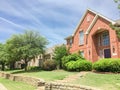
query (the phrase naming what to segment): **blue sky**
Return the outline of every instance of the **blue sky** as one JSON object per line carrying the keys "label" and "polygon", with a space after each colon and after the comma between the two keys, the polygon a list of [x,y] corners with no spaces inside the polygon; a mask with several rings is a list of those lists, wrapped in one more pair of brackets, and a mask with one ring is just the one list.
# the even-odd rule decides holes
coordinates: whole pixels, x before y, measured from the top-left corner
{"label": "blue sky", "polygon": [[88,8],[89,8],[100,13],[109,18],[114,20],[119,19],[120,15],[118,10],[117,8],[117,4],[112,0],[69,0],[0,0],[0,42],[4,42],[12,35],[17,33],[21,33],[25,30],[35,30],[40,32],[40,34],[46,37],[50,43],[48,46],[49,47],[56,44],[65,43],[65,42],[64,38],[72,34],[82,16],[86,10]]}

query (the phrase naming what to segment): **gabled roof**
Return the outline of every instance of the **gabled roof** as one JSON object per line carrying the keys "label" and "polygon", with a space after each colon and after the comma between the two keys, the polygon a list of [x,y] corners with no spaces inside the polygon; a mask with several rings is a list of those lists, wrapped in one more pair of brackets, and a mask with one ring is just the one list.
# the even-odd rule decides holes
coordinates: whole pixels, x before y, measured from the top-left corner
{"label": "gabled roof", "polygon": [[91,12],[95,14],[95,16],[92,22],[85,33],[85,34],[89,34],[90,31],[93,26],[98,18],[99,17],[100,17],[108,21],[113,24],[117,23],[116,22],[106,17],[101,14],[90,9],[87,9],[80,21],[75,30],[73,34],[71,35],[74,36],[77,31],[79,27],[82,23],[82,21],[83,21],[85,17],[88,12]]}
{"label": "gabled roof", "polygon": [[69,39],[73,37],[73,35],[71,35],[67,37],[66,36],[65,40]]}

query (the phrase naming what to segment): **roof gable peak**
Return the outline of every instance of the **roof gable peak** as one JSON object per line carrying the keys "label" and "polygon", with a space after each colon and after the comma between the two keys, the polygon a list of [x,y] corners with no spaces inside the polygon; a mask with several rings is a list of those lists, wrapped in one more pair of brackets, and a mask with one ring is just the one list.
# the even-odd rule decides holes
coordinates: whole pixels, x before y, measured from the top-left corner
{"label": "roof gable peak", "polygon": [[94,18],[92,22],[94,22],[89,25],[91,26],[89,26],[87,31],[86,34],[88,34],[89,30],[93,25],[92,25],[95,21],[94,20],[97,20],[98,17],[100,17],[112,23],[113,24],[117,23],[116,22],[108,18],[97,12],[88,8],[82,17],[80,21],[74,31],[73,36],[74,36],[78,29],[85,17],[88,12],[91,12],[96,15],[95,16]]}

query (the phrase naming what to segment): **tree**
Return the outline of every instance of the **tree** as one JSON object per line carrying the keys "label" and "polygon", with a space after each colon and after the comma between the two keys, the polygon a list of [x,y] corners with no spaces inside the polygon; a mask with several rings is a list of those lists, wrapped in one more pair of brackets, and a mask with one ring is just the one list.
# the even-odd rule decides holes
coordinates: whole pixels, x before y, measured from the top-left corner
{"label": "tree", "polygon": [[[120,37],[120,24],[118,23],[114,24],[115,25],[111,24],[110,23],[110,27],[114,30],[115,30],[118,37],[119,39]],[[120,10],[120,0],[115,0],[113,1],[118,4],[117,7],[118,5],[118,10]]]}
{"label": "tree", "polygon": [[118,38],[120,38],[120,25],[116,23],[115,25],[110,24],[110,27],[114,30],[115,30],[116,33]]}
{"label": "tree", "polygon": [[11,57],[15,60],[24,60],[25,64],[25,72],[27,69],[27,65],[29,61],[37,56],[42,53],[44,53],[45,46],[48,44],[48,40],[47,42],[46,38],[42,37],[39,33],[40,32],[30,31],[26,30],[28,31],[26,31],[22,34],[13,35],[7,42],[8,46],[7,49],[10,50],[12,50],[10,51],[14,53],[10,55],[12,56]]}
{"label": "tree", "polygon": [[114,2],[118,4],[118,9],[120,9],[120,0],[114,0]]}
{"label": "tree", "polygon": [[64,44],[60,46],[57,46],[54,51],[54,58],[57,62],[57,65],[58,63],[60,70],[62,67],[62,58],[67,55],[68,55],[68,51],[65,45]]}
{"label": "tree", "polygon": [[2,65],[1,69],[3,72],[5,68],[5,64],[8,59],[7,57],[8,55],[5,50],[5,45],[0,43],[0,64]]}
{"label": "tree", "polygon": [[5,45],[6,53],[8,54],[7,59],[8,57],[7,64],[9,64],[10,68],[11,69],[15,69],[15,62],[21,60],[21,55],[22,54],[18,53],[18,46],[20,46],[16,44],[20,42],[18,38],[16,38],[18,37],[14,35],[9,39],[8,39]]}

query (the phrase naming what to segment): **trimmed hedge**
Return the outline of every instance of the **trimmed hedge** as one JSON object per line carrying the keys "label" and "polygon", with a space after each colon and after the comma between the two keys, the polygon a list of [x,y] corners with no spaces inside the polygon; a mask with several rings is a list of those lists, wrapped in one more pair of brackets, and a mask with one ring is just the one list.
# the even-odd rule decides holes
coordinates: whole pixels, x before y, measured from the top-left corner
{"label": "trimmed hedge", "polygon": [[68,71],[75,71],[76,70],[75,63],[76,65],[76,61],[71,61],[67,63],[66,62],[65,66]]}
{"label": "trimmed hedge", "polygon": [[81,60],[83,61],[79,60],[77,61],[76,62],[76,66],[75,64],[76,68],[76,71],[91,71],[92,69],[92,62],[85,60]]}
{"label": "trimmed hedge", "polygon": [[64,69],[66,69],[66,65],[68,62],[80,60],[85,60],[83,57],[78,54],[75,53],[67,56],[64,56],[62,59],[62,65]]}
{"label": "trimmed hedge", "polygon": [[66,66],[65,64],[67,70],[70,71],[91,71],[92,69],[92,63],[88,61],[84,60],[78,60],[76,61],[71,61],[67,63],[66,62]]}
{"label": "trimmed hedge", "polygon": [[113,59],[103,59],[98,61],[93,64],[93,69],[100,72],[120,72],[120,59],[115,59],[111,58]]}

